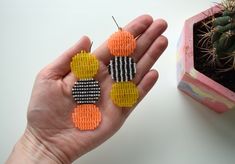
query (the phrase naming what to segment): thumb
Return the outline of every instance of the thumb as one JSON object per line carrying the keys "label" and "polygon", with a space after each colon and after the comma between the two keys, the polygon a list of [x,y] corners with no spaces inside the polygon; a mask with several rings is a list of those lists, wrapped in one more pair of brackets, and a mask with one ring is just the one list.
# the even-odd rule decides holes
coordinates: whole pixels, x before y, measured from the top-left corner
{"label": "thumb", "polygon": [[62,78],[67,75],[70,71],[70,64],[72,57],[78,53],[82,50],[89,51],[90,46],[91,44],[90,40],[87,36],[83,36],[76,44],[67,50],[54,61],[45,67],[43,70],[46,74],[50,76],[51,77],[46,77],[48,78],[57,79]]}

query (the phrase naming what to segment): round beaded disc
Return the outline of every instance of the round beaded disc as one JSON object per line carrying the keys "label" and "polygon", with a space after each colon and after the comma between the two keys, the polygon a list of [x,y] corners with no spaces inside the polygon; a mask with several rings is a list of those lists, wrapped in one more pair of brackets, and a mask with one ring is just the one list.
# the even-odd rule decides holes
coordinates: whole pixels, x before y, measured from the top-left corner
{"label": "round beaded disc", "polygon": [[139,96],[138,90],[135,84],[131,82],[118,82],[120,83],[115,83],[112,85],[111,94],[111,98],[114,104],[120,107],[131,107],[136,103]]}
{"label": "round beaded disc", "polygon": [[75,100],[78,104],[93,104],[97,102],[100,96],[100,87],[98,81],[95,80],[91,78],[92,79],[82,79],[76,82],[75,83],[72,89],[72,94]]}
{"label": "round beaded disc", "polygon": [[110,61],[109,68],[109,72],[111,75],[112,79],[116,81],[117,82],[129,81],[131,80],[135,77],[136,71],[136,64],[132,58],[128,57],[116,57],[116,56],[111,60]]}
{"label": "round beaded disc", "polygon": [[81,51],[81,52],[73,57],[71,63],[70,62],[71,70],[76,78],[85,79],[94,77],[97,72],[99,67],[99,63],[95,56],[90,53],[84,52],[86,51]]}
{"label": "round beaded disc", "polygon": [[81,130],[92,130],[96,129],[99,125],[101,121],[101,112],[100,112],[98,107],[93,104],[82,104],[84,105],[79,105],[75,108],[73,113],[72,114],[72,119],[75,126]]}
{"label": "round beaded disc", "polygon": [[131,55],[136,47],[136,41],[134,37],[129,32],[122,30],[120,30],[111,35],[108,41],[108,47],[110,51],[111,54],[115,56],[127,56]]}

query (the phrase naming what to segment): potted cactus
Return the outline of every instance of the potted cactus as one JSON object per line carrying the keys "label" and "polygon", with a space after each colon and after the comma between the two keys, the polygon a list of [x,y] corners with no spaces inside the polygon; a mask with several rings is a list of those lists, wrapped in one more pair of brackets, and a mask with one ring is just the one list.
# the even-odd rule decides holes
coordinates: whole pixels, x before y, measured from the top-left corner
{"label": "potted cactus", "polygon": [[187,94],[216,112],[222,113],[235,108],[235,0],[223,0],[222,2],[195,16],[185,21],[184,29],[178,44],[177,63],[177,68],[178,88]]}

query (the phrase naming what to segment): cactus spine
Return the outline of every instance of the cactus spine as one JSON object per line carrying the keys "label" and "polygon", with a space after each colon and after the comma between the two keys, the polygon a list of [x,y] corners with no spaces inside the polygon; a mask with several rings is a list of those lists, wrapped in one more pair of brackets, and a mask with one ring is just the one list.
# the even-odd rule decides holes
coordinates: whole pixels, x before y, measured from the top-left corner
{"label": "cactus spine", "polygon": [[223,0],[221,4],[220,5],[222,8],[222,12],[220,16],[216,17],[213,16],[212,19],[203,22],[203,25],[206,30],[205,30],[201,36],[201,40],[199,42],[199,46],[201,50],[205,55],[203,56],[208,56],[206,60],[210,63],[212,63],[220,69],[220,70],[225,71],[235,70],[235,0]]}

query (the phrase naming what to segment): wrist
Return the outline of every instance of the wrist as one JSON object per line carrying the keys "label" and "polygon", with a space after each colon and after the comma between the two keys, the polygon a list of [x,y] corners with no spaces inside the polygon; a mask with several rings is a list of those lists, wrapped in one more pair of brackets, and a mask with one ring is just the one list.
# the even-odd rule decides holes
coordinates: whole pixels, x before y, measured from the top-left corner
{"label": "wrist", "polygon": [[34,163],[41,164],[39,163],[55,164],[59,164],[63,163],[53,154],[48,150],[46,146],[41,143],[27,128],[24,134],[14,147],[14,148],[6,163],[8,164],[15,163]]}

